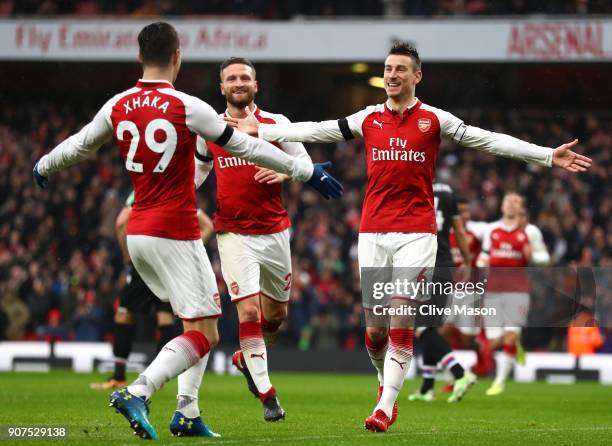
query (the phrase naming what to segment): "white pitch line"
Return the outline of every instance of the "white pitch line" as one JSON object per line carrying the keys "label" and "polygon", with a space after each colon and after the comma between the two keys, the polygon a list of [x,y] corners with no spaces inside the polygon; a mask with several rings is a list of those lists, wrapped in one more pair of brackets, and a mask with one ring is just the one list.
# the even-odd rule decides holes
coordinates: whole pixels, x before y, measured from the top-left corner
{"label": "white pitch line", "polygon": [[[458,431],[436,430],[395,433],[393,432],[382,434],[369,433],[341,435],[319,435],[279,438],[268,438],[270,437],[248,439],[250,443],[289,442],[326,440],[349,439],[368,438],[373,440],[394,437],[394,441],[401,442],[406,442],[411,441],[411,436],[418,435],[424,436],[435,435],[454,435],[472,432],[480,434],[522,433],[539,432],[566,432],[577,431],[581,432],[612,431],[612,426],[584,426],[586,427],[548,428],[528,428],[504,430],[486,429],[475,429]],[[243,443],[245,439],[210,439],[211,443],[218,445]],[[166,446],[184,446],[185,442],[169,442],[163,441]],[[397,438],[404,436],[408,438]]]}

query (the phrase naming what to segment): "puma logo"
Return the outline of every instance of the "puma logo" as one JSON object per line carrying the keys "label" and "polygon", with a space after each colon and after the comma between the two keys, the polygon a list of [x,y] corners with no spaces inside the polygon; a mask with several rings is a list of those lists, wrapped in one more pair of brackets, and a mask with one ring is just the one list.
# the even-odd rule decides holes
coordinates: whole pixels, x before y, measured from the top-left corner
{"label": "puma logo", "polygon": [[251,353],[250,356],[252,358],[258,357],[262,359],[262,360],[266,360],[264,358],[264,353],[259,354]]}
{"label": "puma logo", "polygon": [[380,122],[376,120],[373,120],[373,123],[377,125],[382,129],[383,127],[384,122]]}
{"label": "puma logo", "polygon": [[397,358],[391,357],[391,361],[395,361],[401,368],[402,369],[404,369],[404,364],[405,366],[406,362],[401,362],[396,359]]}

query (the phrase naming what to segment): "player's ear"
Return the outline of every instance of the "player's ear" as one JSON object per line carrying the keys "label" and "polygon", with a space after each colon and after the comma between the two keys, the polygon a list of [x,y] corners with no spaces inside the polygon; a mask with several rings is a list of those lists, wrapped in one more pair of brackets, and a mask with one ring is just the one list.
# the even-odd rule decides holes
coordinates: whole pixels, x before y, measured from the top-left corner
{"label": "player's ear", "polygon": [[258,82],[256,79],[254,83],[255,83],[255,85],[254,92],[257,93],[258,91]]}
{"label": "player's ear", "polygon": [[422,79],[422,72],[421,70],[417,70],[415,73],[415,85],[419,83]]}
{"label": "player's ear", "polygon": [[223,96],[226,96],[226,94],[224,86],[222,82],[218,85],[220,85],[220,91]]}

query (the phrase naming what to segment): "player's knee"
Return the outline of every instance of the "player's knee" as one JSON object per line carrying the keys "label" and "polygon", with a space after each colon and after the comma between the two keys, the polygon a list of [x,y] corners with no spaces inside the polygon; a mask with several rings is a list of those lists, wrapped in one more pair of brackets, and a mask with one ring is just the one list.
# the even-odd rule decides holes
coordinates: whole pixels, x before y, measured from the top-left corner
{"label": "player's knee", "polygon": [[366,330],[368,336],[370,340],[376,343],[381,341],[385,339],[388,335],[388,329],[385,327],[367,327]]}
{"label": "player's knee", "polygon": [[209,346],[211,350],[217,346],[219,342],[220,338],[217,330],[212,331],[210,330],[205,333],[205,336],[208,342]]}
{"label": "player's knee", "polygon": [[240,322],[260,322],[260,310],[258,306],[255,302],[250,302],[251,299],[249,299],[249,302],[243,302],[238,306],[238,310]]}
{"label": "player's knee", "polygon": [[280,325],[286,318],[288,313],[287,305],[275,305],[265,314],[265,318],[268,322],[276,325]]}

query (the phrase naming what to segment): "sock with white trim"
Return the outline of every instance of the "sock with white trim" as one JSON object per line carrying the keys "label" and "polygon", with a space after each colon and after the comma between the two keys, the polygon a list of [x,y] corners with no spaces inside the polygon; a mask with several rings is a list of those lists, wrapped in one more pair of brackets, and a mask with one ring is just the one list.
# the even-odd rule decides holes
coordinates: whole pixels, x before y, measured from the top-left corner
{"label": "sock with white trim", "polygon": [[268,373],[267,354],[266,345],[263,338],[261,322],[248,321],[246,322],[241,322],[239,326],[239,340],[245,363],[260,394],[265,394],[272,388]]}
{"label": "sock with white trim", "polygon": [[200,410],[198,404],[199,390],[207,364],[211,352],[208,352],[194,365],[178,376],[177,411],[179,411],[188,418],[197,418],[200,414]]}
{"label": "sock with white trim", "polygon": [[407,373],[409,369],[413,354],[413,345],[414,329],[410,328],[391,328],[389,331],[389,346],[385,357],[384,368],[384,380],[383,391],[379,402],[374,411],[381,409],[391,419],[393,406],[402,387]]}
{"label": "sock with white trim", "polygon": [[145,369],[133,383],[128,386],[128,391],[133,395],[149,399],[154,392],[160,388],[162,384],[193,366],[210,351],[210,346],[206,338],[201,332],[194,330],[190,330],[168,342],[158,354],[151,364]]}

